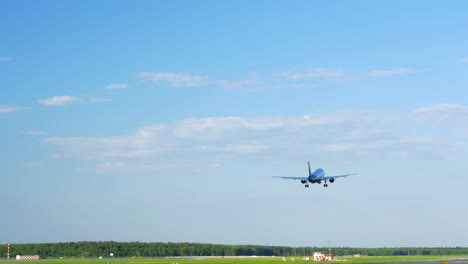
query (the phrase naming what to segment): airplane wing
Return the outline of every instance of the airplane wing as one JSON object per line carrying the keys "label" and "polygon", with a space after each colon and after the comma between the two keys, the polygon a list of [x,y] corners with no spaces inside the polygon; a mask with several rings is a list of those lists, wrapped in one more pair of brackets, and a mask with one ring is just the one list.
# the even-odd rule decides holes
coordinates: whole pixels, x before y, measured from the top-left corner
{"label": "airplane wing", "polygon": [[336,179],[334,178],[346,177],[354,175],[357,175],[355,174],[346,174],[344,175],[328,176],[324,177],[320,177],[321,180]]}
{"label": "airplane wing", "polygon": [[306,177],[289,177],[277,176],[273,176],[273,178],[280,178],[285,179],[300,180],[308,180],[308,178]]}

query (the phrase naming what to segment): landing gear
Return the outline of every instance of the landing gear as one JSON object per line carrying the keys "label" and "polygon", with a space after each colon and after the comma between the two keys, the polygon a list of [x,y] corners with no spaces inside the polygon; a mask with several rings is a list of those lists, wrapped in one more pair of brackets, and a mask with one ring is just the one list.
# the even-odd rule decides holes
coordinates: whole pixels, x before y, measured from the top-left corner
{"label": "landing gear", "polygon": [[324,184],[324,187],[328,187],[328,184]]}
{"label": "landing gear", "polygon": [[307,184],[306,183],[305,188],[309,188],[309,185]]}

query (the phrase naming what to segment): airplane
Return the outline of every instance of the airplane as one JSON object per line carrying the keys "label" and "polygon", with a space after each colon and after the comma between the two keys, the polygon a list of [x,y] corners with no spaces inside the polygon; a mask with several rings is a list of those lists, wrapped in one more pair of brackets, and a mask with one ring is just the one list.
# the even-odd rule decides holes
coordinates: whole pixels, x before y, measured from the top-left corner
{"label": "airplane", "polygon": [[320,168],[316,169],[312,174],[310,167],[310,162],[308,162],[309,177],[289,177],[277,176],[273,176],[273,178],[280,178],[285,179],[300,180],[302,184],[305,184],[305,188],[309,188],[309,184],[307,183],[310,183],[315,184],[313,183],[321,184],[322,181],[324,181],[324,187],[328,187],[327,181],[331,182],[332,184],[335,180],[337,178],[350,176],[356,174],[349,174],[333,176],[329,176],[325,177],[325,173],[323,169]]}

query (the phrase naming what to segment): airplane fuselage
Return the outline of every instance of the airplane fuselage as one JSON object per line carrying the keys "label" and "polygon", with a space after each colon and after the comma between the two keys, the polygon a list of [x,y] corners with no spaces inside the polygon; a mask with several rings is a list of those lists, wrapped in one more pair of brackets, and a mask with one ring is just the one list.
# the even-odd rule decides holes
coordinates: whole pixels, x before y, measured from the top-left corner
{"label": "airplane fuselage", "polygon": [[320,178],[325,176],[325,173],[323,169],[319,168],[314,171],[314,172],[309,175],[308,180],[311,183],[321,183],[321,182]]}

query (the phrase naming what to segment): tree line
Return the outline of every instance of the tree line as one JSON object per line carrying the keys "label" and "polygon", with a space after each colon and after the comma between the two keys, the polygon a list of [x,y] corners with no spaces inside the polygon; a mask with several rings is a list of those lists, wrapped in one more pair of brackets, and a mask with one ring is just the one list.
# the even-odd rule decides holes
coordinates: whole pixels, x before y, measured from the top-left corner
{"label": "tree line", "polygon": [[[56,258],[60,257],[71,258],[82,258],[111,257],[110,254],[113,253],[113,257],[154,257],[177,256],[250,256],[254,255],[261,256],[310,256],[317,251],[328,252],[328,248],[320,247],[295,247],[273,246],[245,245],[230,245],[214,244],[192,243],[166,243],[158,242],[154,243],[134,242],[116,242],[112,241],[94,242],[83,242],[46,243],[24,244],[10,244],[10,256],[13,257],[17,255],[38,255],[42,258]],[[399,248],[361,248],[340,247],[336,248],[332,248],[332,254],[336,256],[353,255],[357,254],[371,256],[391,256],[414,255],[459,255],[468,254],[468,248],[464,247],[447,247],[419,248],[415,247]],[[0,252],[0,258],[6,258],[7,254],[7,248],[4,244]]]}

